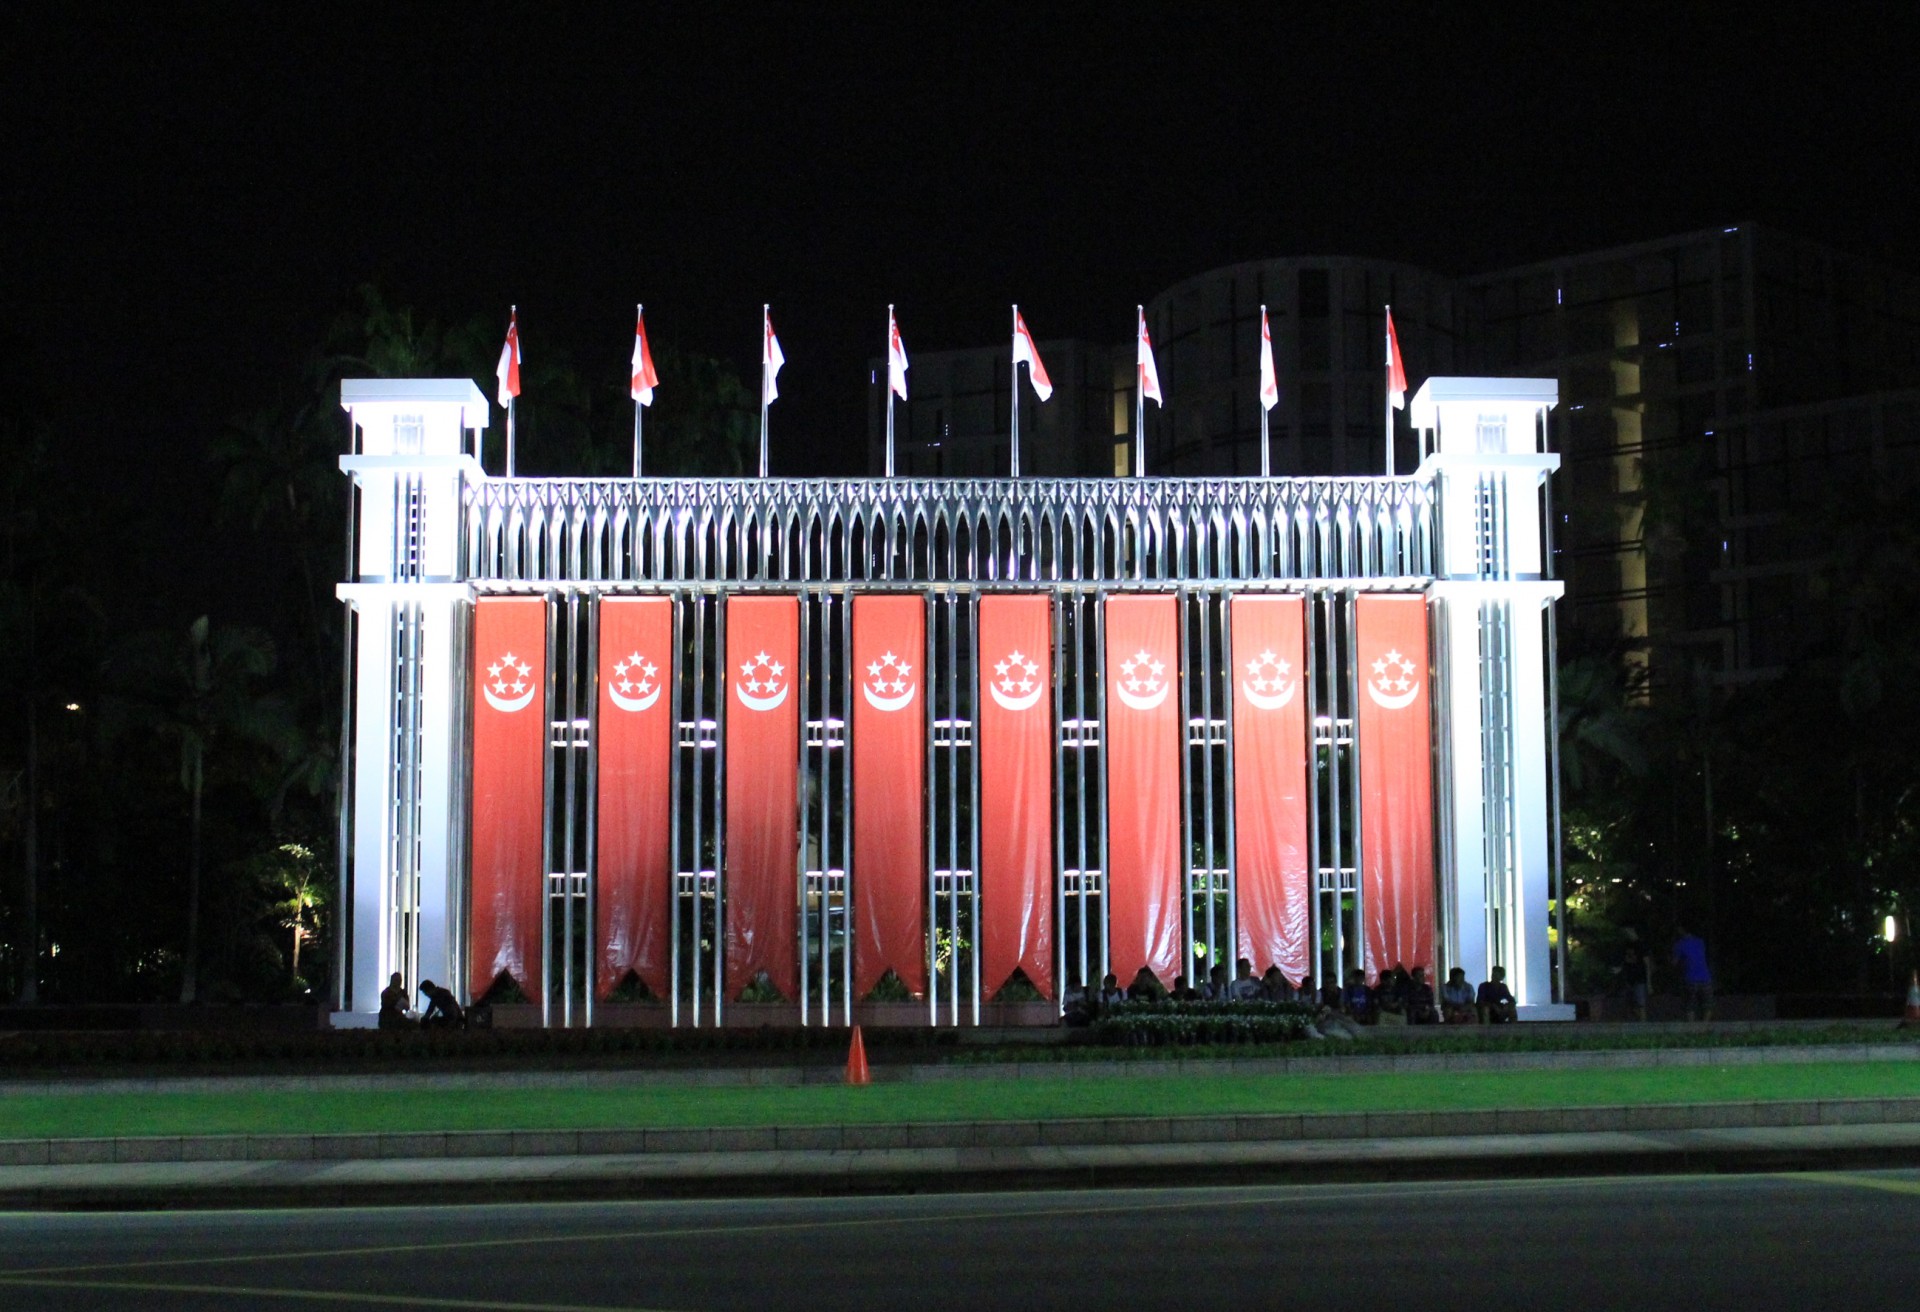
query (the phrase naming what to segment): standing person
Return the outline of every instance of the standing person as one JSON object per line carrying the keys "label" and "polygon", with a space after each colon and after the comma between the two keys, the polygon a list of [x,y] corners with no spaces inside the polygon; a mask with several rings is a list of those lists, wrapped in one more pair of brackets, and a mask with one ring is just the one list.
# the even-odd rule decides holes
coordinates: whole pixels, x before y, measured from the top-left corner
{"label": "standing person", "polygon": [[1713,1004],[1712,978],[1703,941],[1682,924],[1678,929],[1672,952],[1672,962],[1680,968],[1685,997],[1686,1014],[1689,1021],[1711,1020]]}

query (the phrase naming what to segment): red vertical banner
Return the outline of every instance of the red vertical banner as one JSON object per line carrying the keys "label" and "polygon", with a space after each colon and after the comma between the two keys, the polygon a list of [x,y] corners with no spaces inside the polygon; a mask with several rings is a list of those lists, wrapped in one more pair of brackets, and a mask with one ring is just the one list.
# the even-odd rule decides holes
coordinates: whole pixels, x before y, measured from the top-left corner
{"label": "red vertical banner", "polygon": [[1238,955],[1251,961],[1256,975],[1275,965],[1296,984],[1310,972],[1311,884],[1308,817],[1310,742],[1305,685],[1305,602],[1301,596],[1238,595],[1230,604],[1236,902],[1239,925]]}
{"label": "red vertical banner", "polygon": [[786,998],[797,999],[798,761],[801,693],[797,686],[799,647],[799,598],[790,596],[731,596],[726,603],[725,838],[726,842],[725,973],[727,997],[736,999],[762,970]]}
{"label": "red vertical banner", "polygon": [[1052,685],[1051,599],[1043,595],[988,594],[979,599],[976,665],[980,693],[976,712],[980,782],[982,988],[987,998],[996,994],[1019,969],[1043,996],[1053,998]]}
{"label": "red vertical banner", "polygon": [[607,597],[599,604],[598,661],[596,844],[598,991],[604,999],[633,972],[655,996],[665,996],[670,986],[670,812],[672,752],[673,602],[666,597]]}
{"label": "red vertical banner", "polygon": [[1370,972],[1398,965],[1435,965],[1436,883],[1432,805],[1431,668],[1427,606],[1423,596],[1362,596],[1356,600],[1358,683],[1357,745],[1361,789],[1362,891],[1366,963]]}
{"label": "red vertical banner", "polygon": [[1145,965],[1165,984],[1179,971],[1182,952],[1181,753],[1181,700],[1179,694],[1179,601],[1165,594],[1111,596],[1105,602],[1106,757],[1109,816],[1106,899],[1109,911],[1111,968],[1123,987]]}
{"label": "red vertical banner", "polygon": [[471,900],[469,996],[483,996],[503,971],[530,997],[538,1002],[543,992],[542,918],[546,756],[548,739],[547,678],[547,603],[544,598],[482,597],[474,605],[470,883]]}
{"label": "red vertical banner", "polygon": [[890,967],[917,998],[928,986],[925,940],[925,700],[926,601],[916,595],[857,595],[852,602],[851,674],[858,691],[852,699],[853,878],[854,918],[853,995],[864,999]]}

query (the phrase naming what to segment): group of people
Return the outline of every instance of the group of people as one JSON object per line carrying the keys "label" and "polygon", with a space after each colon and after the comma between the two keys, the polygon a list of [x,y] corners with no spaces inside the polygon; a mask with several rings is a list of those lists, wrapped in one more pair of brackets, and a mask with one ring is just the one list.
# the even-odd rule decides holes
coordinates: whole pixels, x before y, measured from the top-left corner
{"label": "group of people", "polygon": [[1064,1000],[1068,1023],[1086,1023],[1127,1001],[1233,1002],[1246,1001],[1295,1002],[1317,1007],[1315,1027],[1323,1032],[1330,1023],[1342,1028],[1358,1025],[1508,1023],[1517,1019],[1516,999],[1505,981],[1504,967],[1493,967],[1488,980],[1475,987],[1460,967],[1453,968],[1437,994],[1422,965],[1409,969],[1401,965],[1381,970],[1375,983],[1369,984],[1364,971],[1355,968],[1344,987],[1331,982],[1318,992],[1307,978],[1296,985],[1275,965],[1256,978],[1250,959],[1240,957],[1231,980],[1223,963],[1213,966],[1203,984],[1194,985],[1185,974],[1176,976],[1171,988],[1164,987],[1150,969],[1143,966],[1124,989],[1114,974],[1106,974],[1099,987],[1069,990]]}
{"label": "group of people", "polygon": [[409,1006],[410,997],[401,973],[395,971],[380,996],[378,1028],[466,1029],[472,1023],[485,1027],[490,1021],[490,1010],[484,999],[471,1009],[463,1008],[451,990],[430,980],[423,980],[419,990],[427,1005],[417,1012]]}

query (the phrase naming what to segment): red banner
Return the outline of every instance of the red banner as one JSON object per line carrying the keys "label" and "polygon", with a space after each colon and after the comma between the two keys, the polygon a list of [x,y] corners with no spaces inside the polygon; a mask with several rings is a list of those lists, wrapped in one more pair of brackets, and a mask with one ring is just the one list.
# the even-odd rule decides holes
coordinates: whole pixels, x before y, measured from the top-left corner
{"label": "red banner", "polygon": [[1106,752],[1109,805],[1109,837],[1106,877],[1111,936],[1109,961],[1123,988],[1144,964],[1166,985],[1181,968],[1182,936],[1181,886],[1184,878],[1181,845],[1181,701],[1179,693],[1178,600],[1172,595],[1110,596],[1105,603]]}
{"label": "red banner", "polygon": [[858,595],[852,601],[852,677],[859,691],[852,699],[852,743],[854,919],[853,996],[864,999],[890,967],[916,997],[926,990],[925,903],[925,734],[924,669],[926,602],[917,595]]}
{"label": "red banner", "polygon": [[476,999],[486,993],[500,973],[507,972],[530,999],[538,1002],[542,993],[542,922],[545,765],[549,730],[546,691],[547,602],[540,598],[484,597],[475,602],[474,625],[469,995]]}
{"label": "red banner", "polygon": [[725,771],[726,807],[726,992],[734,999],[764,970],[774,987],[789,999],[797,998],[798,761],[801,693],[797,685],[799,642],[799,599],[793,596],[735,596],[727,599]]}
{"label": "red banner", "polygon": [[1230,601],[1236,899],[1239,923],[1238,956],[1249,959],[1257,976],[1273,965],[1296,985],[1310,970],[1311,883],[1308,833],[1309,728],[1305,690],[1305,601],[1299,596],[1239,595]]}
{"label": "red banner", "polygon": [[599,607],[596,826],[597,831],[598,991],[604,999],[633,971],[657,997],[669,991],[671,917],[670,826],[672,739],[673,603],[665,597],[608,597]]}
{"label": "red banner", "polygon": [[981,851],[981,978],[984,995],[992,998],[1018,969],[1045,997],[1053,998],[1052,689],[1050,598],[1043,595],[994,594],[981,597],[978,609],[978,750],[980,755]]}
{"label": "red banner", "polygon": [[1358,749],[1361,790],[1362,888],[1366,964],[1370,973],[1394,966],[1435,966],[1436,899],[1432,803],[1431,668],[1426,601],[1420,596],[1362,596],[1356,600],[1357,656],[1359,664]]}

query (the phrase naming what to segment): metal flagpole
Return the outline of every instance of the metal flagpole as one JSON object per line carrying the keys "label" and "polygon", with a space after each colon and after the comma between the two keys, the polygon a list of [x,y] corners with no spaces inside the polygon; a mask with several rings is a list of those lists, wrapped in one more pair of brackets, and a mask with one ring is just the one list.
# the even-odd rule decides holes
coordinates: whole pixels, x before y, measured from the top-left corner
{"label": "metal flagpole", "polygon": [[[1019,449],[1019,415],[1018,360],[1017,355],[1013,359],[1010,371],[1011,425],[1011,477],[1017,478],[1020,472]],[[1018,338],[1020,320],[1017,303],[1013,307],[1013,328],[1016,346]]]}
{"label": "metal flagpole", "polygon": [[894,395],[892,387],[892,365],[893,337],[896,330],[894,320],[894,305],[888,304],[888,334],[886,358],[886,370],[889,380],[884,386],[883,395],[886,412],[886,431],[885,476],[890,479],[894,476],[895,461],[894,456]]}
{"label": "metal flagpole", "polygon": [[1394,476],[1392,383],[1393,357],[1393,346],[1391,328],[1391,307],[1389,303],[1385,307],[1385,325],[1383,329],[1385,352],[1385,421],[1384,466],[1385,474],[1389,477]]}
{"label": "metal flagpole", "polygon": [[1135,477],[1144,477],[1144,370],[1141,360],[1144,332],[1144,316],[1143,307],[1137,305],[1136,348],[1136,420],[1134,466],[1133,473]]}
{"label": "metal flagpole", "polygon": [[[518,393],[510,392],[507,403],[506,428],[506,476],[511,479],[515,473],[515,407]],[[510,307],[510,324],[514,330],[515,340],[514,344],[517,348],[517,304]]]}
{"label": "metal flagpole", "polygon": [[[1265,401],[1265,395],[1257,395],[1260,410],[1261,438],[1261,478],[1271,477],[1270,462],[1270,436],[1269,432],[1270,414]],[[1263,303],[1261,307],[1262,339],[1260,348],[1263,373],[1265,362],[1269,355],[1270,332],[1267,316],[1267,307]],[[1261,385],[1264,390],[1264,376]]]}
{"label": "metal flagpole", "polygon": [[[642,408],[636,395],[634,399],[634,476],[639,479],[639,412]],[[645,314],[648,308],[643,305],[635,304],[634,309],[634,323],[645,323]]]}
{"label": "metal flagpole", "polygon": [[762,345],[763,356],[762,375],[762,399],[760,423],[759,477],[764,480],[768,475],[768,371],[769,363],[768,342],[770,335],[770,305],[763,303],[763,322]]}

